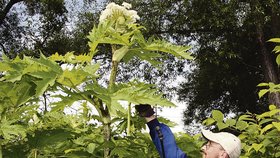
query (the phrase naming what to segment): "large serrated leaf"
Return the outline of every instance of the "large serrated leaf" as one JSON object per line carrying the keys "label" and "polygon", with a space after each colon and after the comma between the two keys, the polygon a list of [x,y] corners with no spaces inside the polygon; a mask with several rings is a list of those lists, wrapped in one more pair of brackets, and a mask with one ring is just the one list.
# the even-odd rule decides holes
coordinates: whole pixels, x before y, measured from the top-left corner
{"label": "large serrated leaf", "polygon": [[51,74],[48,78],[44,78],[41,80],[35,81],[36,86],[37,84],[36,88],[36,92],[35,96],[38,97],[42,95],[47,89],[49,86],[53,86],[55,82],[56,78],[56,76],[53,76],[52,78]]}
{"label": "large serrated leaf", "polygon": [[75,86],[79,85],[84,82],[87,78],[88,73],[87,73],[84,71],[80,69],[74,69],[72,70],[65,70],[62,74],[62,75],[58,77],[57,82],[58,82],[63,85],[65,85],[69,87],[77,87]]}
{"label": "large serrated leaf", "polygon": [[158,51],[162,52],[169,53],[177,57],[182,57],[186,59],[195,59],[189,54],[191,53],[185,52],[191,48],[188,45],[187,47],[175,45],[165,41],[156,40],[149,44],[143,49],[153,51]]}
{"label": "large serrated leaf", "polygon": [[55,97],[60,99],[60,101],[55,102],[51,104],[53,106],[52,111],[54,112],[59,110],[63,110],[66,106],[70,106],[73,105],[74,102],[85,99],[83,98],[78,94],[68,92],[68,94],[67,92],[68,96],[58,95],[52,97]]}
{"label": "large serrated leaf", "polygon": [[162,97],[162,94],[158,93],[157,94],[157,90],[151,88],[144,84],[141,84],[129,83],[128,86],[120,89],[111,96],[112,100],[112,101],[116,102],[120,100],[124,100],[135,104],[148,104],[152,105],[171,106],[175,106],[174,103],[173,103]]}
{"label": "large serrated leaf", "polygon": [[1,136],[10,141],[12,141],[21,137],[21,138],[25,138],[26,136],[26,128],[24,126],[20,125],[12,124],[12,122],[7,120],[1,120],[0,129]]}

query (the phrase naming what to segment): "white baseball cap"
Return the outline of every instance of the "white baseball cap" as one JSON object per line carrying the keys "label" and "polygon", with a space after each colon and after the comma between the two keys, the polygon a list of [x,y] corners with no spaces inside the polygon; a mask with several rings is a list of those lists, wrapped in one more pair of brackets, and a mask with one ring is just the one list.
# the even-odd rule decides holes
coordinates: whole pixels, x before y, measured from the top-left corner
{"label": "white baseball cap", "polygon": [[216,143],[220,144],[225,150],[229,156],[231,158],[239,158],[241,151],[241,142],[239,138],[232,134],[227,132],[222,132],[216,133],[210,132],[212,131],[202,129],[202,135],[207,139]]}

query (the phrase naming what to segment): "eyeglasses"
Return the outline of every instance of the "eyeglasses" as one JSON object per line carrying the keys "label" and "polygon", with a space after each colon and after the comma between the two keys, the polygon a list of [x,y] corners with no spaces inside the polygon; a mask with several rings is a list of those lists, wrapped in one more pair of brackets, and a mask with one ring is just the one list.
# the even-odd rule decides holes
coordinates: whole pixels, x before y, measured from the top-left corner
{"label": "eyeglasses", "polygon": [[201,147],[205,149],[205,150],[209,150],[210,147],[217,148],[221,149],[219,150],[224,150],[220,145],[214,142],[210,141],[207,142]]}

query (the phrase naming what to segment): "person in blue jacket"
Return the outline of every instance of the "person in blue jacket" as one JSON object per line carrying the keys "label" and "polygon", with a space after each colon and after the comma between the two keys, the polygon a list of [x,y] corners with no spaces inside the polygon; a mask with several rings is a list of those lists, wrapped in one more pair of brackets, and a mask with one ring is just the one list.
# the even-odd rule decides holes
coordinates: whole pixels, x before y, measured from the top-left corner
{"label": "person in blue jacket", "polygon": [[[154,114],[155,112],[149,104],[140,104],[135,106],[136,110],[140,116],[145,118],[147,124],[150,131],[150,135],[155,146],[160,155],[161,158],[187,158],[187,155],[177,146],[174,135],[168,126],[164,124],[159,122]],[[241,142],[239,138],[228,132],[224,132],[214,133],[208,130],[202,130],[202,134],[208,141],[201,149],[203,158],[239,158],[241,151]]]}

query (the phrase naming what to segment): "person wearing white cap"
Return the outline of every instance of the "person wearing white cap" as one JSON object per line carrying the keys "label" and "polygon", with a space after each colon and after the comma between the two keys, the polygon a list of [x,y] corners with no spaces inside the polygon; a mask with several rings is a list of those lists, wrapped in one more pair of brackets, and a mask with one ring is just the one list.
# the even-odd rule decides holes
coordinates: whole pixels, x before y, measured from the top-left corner
{"label": "person wearing white cap", "polygon": [[210,132],[212,131],[202,129],[202,134],[208,141],[202,148],[203,158],[239,158],[241,151],[241,142],[239,138],[232,134],[227,132],[222,132],[216,133]]}
{"label": "person wearing white cap", "polygon": [[[159,122],[154,114],[155,113],[149,104],[140,104],[135,106],[136,110],[140,116],[145,118],[148,126],[150,130],[150,135],[152,139],[155,146],[159,153],[161,158],[187,158],[187,155],[177,146],[174,135],[168,126],[164,124]],[[214,133],[208,130],[202,130],[202,135],[207,139],[207,143],[201,148],[203,158],[239,158],[241,151],[241,142],[239,138],[230,133],[224,132]]]}

